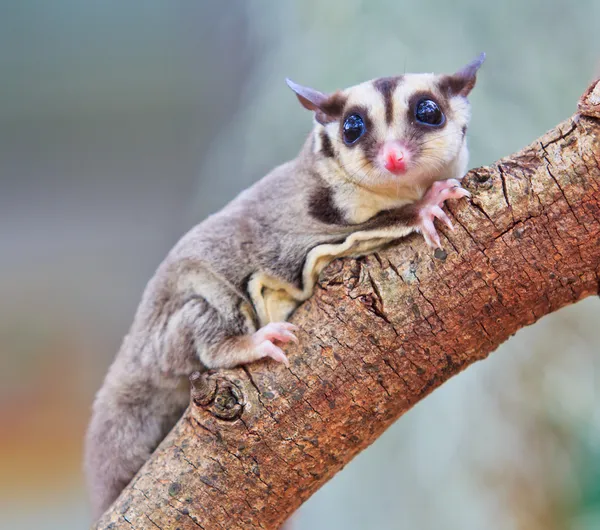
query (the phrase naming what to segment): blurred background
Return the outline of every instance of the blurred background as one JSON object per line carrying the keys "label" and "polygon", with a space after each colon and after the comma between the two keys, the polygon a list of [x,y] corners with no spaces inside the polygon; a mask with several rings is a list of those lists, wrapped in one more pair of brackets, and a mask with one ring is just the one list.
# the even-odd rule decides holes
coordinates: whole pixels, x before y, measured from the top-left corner
{"label": "blurred background", "polygon": [[[311,126],[311,115],[302,109],[283,81],[284,77],[327,91],[379,76],[412,71],[452,72],[485,50],[489,56],[471,98],[474,116],[469,134],[473,166],[489,163],[520,148],[573,113],[579,96],[600,69],[600,1],[512,0],[491,3],[472,0],[401,2],[394,0],[182,1],[0,1],[0,477],[0,529],[82,529],[91,523],[81,472],[82,439],[93,397],[129,325],[144,286],[168,250],[189,227],[217,209],[275,165],[294,157]],[[294,519],[296,529],[592,530],[600,528],[600,416],[596,408],[599,399],[600,299],[588,299],[521,331],[489,358],[458,376],[414,408],[303,506]]]}

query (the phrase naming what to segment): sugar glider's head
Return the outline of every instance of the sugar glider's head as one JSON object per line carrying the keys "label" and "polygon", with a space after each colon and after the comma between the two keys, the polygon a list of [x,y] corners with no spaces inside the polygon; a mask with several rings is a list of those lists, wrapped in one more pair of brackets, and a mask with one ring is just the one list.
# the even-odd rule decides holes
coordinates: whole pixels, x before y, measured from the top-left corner
{"label": "sugar glider's head", "polygon": [[477,72],[486,57],[484,53],[453,75],[413,74],[375,79],[328,95],[286,80],[304,107],[315,112],[316,127],[314,149],[319,155],[330,159],[342,168],[345,178],[361,186],[377,191],[396,190],[428,187],[434,180],[457,177],[457,172],[464,172],[467,161],[465,135],[470,116],[470,108],[467,97],[475,84]]}

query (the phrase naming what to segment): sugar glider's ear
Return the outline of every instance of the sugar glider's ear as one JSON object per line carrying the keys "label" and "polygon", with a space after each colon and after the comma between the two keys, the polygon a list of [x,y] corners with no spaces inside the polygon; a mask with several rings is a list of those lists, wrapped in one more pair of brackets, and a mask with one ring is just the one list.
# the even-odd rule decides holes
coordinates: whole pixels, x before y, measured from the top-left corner
{"label": "sugar glider's ear", "polygon": [[346,99],[339,91],[330,95],[311,88],[300,85],[286,78],[286,83],[295,93],[301,104],[307,109],[315,112],[315,117],[316,121],[324,125],[337,120],[341,117]]}
{"label": "sugar glider's ear", "polygon": [[454,74],[450,76],[446,76],[442,84],[449,90],[449,92],[453,95],[467,96],[475,86],[477,73],[486,58],[486,53],[481,53],[479,56]]}

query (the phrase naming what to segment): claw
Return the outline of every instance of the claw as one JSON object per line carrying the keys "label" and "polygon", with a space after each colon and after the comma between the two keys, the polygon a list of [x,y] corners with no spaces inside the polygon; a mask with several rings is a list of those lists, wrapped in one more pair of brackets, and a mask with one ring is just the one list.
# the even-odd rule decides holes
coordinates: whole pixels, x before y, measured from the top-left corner
{"label": "claw", "polygon": [[[285,331],[281,332],[281,337],[286,339],[288,339],[281,342],[284,342],[291,341],[295,343],[295,344],[299,344],[299,340],[292,332],[288,331]],[[279,340],[281,341],[281,339],[277,339]]]}
{"label": "claw", "polygon": [[432,220],[428,218],[422,219],[422,224],[421,231],[428,246],[433,248],[437,248],[441,246],[439,235],[438,235]]}
{"label": "claw", "polygon": [[465,188],[459,187],[455,189],[455,193],[460,196],[455,198],[467,197],[471,197],[471,193],[467,190]]}
{"label": "claw", "polygon": [[264,340],[275,341],[286,343],[292,341],[298,344],[298,340],[293,332],[298,328],[292,324],[285,322],[273,322],[264,326],[254,333],[254,340],[256,344],[261,344]]}
{"label": "claw", "polygon": [[256,350],[260,357],[269,357],[278,362],[284,363],[287,366],[289,366],[289,362],[285,354],[281,348],[274,343],[284,343],[293,342],[299,345],[299,340],[293,332],[299,328],[288,322],[272,322],[262,327],[254,333],[252,339],[255,345]]}
{"label": "claw", "polygon": [[441,241],[434,224],[434,220],[439,218],[449,230],[454,230],[451,220],[442,208],[446,200],[451,199],[459,199],[465,197],[470,197],[470,192],[461,187],[461,183],[456,178],[434,182],[426,194],[422,202],[419,214],[420,222],[420,228],[426,242],[430,247],[437,248],[441,247]]}
{"label": "claw", "polygon": [[432,209],[432,213],[434,217],[441,220],[450,230],[454,231],[454,228],[452,223],[450,219],[444,211],[438,206],[434,206]]}
{"label": "claw", "polygon": [[278,362],[282,363],[286,366],[289,366],[289,361],[282,349],[275,345],[271,341],[267,340],[260,344],[256,349],[261,353],[263,357],[269,357]]}

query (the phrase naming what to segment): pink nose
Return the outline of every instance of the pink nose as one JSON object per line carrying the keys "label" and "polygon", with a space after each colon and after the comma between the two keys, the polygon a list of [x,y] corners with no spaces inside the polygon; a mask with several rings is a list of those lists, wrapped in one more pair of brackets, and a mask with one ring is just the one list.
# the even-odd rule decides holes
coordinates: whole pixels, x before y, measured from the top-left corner
{"label": "pink nose", "polygon": [[388,143],[383,146],[382,154],[383,164],[387,170],[393,173],[404,173],[406,170],[406,153],[404,148],[400,145],[396,143]]}

